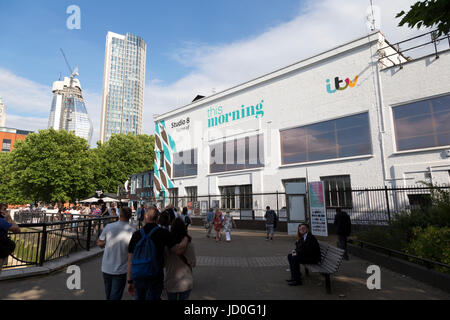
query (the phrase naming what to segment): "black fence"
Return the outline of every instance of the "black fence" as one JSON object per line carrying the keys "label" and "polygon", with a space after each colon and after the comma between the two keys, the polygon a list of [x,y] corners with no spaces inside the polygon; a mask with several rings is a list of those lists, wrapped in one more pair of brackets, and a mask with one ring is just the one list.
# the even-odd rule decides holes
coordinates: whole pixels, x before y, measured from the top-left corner
{"label": "black fence", "polygon": [[[408,213],[416,209],[422,209],[432,205],[433,192],[450,192],[450,185],[428,187],[423,185],[406,187],[388,187],[339,189],[325,190],[325,199],[328,222],[333,223],[337,208],[344,210],[350,215],[352,223],[363,225],[386,225],[395,214]],[[263,220],[267,205],[277,212],[280,221],[287,221],[287,195],[283,192],[273,192],[270,193],[227,194],[215,195],[167,197],[166,203],[180,208],[187,207],[192,210],[190,216],[204,218],[210,208],[218,207],[223,211],[230,211],[235,219],[246,220]],[[308,194],[304,194],[306,216],[309,216]]]}
{"label": "black fence", "polygon": [[[12,255],[5,259],[4,264],[4,268],[12,268],[36,265],[41,266],[46,262],[67,256],[71,253],[81,251],[88,251],[95,246],[98,238],[106,224],[117,220],[117,217],[90,218],[86,217],[80,217],[76,219],[61,221],[56,221],[48,222],[48,220],[55,220],[61,218],[56,214],[49,214],[28,212],[15,214],[15,218],[21,229],[21,233],[15,234],[8,234],[17,245]],[[34,223],[29,220],[38,222]]]}

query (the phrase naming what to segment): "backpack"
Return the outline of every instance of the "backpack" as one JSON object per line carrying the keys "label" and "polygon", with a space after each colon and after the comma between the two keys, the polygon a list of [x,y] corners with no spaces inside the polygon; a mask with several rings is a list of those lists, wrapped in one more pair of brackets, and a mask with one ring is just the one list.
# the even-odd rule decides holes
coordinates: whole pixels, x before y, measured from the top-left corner
{"label": "backpack", "polygon": [[274,230],[277,226],[278,218],[277,214],[273,211],[274,217]]}
{"label": "backpack", "polygon": [[162,266],[161,261],[157,258],[156,253],[156,246],[151,238],[152,234],[160,227],[154,227],[148,235],[146,235],[143,228],[140,231],[142,236],[141,240],[137,243],[133,253],[132,266],[132,276],[133,280],[138,279],[142,279],[151,278],[157,276],[160,271]]}

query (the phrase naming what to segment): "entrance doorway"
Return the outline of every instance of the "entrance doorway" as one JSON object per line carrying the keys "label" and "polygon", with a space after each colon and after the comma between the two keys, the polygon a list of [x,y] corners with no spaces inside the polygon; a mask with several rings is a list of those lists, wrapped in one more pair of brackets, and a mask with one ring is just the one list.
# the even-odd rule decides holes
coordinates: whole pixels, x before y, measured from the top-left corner
{"label": "entrance doorway", "polygon": [[306,211],[306,183],[305,179],[296,179],[292,180],[284,180],[283,183],[285,187],[287,210],[287,218],[288,234],[293,235],[297,234],[297,228],[300,223],[306,222],[307,218]]}

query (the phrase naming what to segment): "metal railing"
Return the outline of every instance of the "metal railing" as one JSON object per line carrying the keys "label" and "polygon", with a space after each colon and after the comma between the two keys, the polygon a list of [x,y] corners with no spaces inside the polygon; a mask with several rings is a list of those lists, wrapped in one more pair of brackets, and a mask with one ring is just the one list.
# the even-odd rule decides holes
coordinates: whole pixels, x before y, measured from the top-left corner
{"label": "metal railing", "polygon": [[437,267],[446,268],[447,272],[450,272],[450,265],[420,257],[409,254],[381,246],[371,243],[360,240],[354,239],[349,239],[348,241],[349,243],[357,245],[362,248],[365,247],[372,248],[378,251],[382,252],[386,254],[390,257],[398,257],[404,260],[413,261],[422,265],[429,269],[434,269]]}
{"label": "metal railing", "polygon": [[[379,62],[386,66],[400,66],[401,69],[404,63],[424,57],[431,54],[434,54],[436,59],[440,58],[438,53],[450,48],[450,34],[438,36],[438,30],[434,30],[418,36],[417,36],[392,44],[386,41],[388,45],[378,50],[379,56]],[[414,55],[412,56],[406,56],[406,53]]]}
{"label": "metal railing", "polygon": [[66,221],[27,223],[19,223],[22,232],[17,234],[10,233],[9,236],[15,242],[16,247],[12,255],[8,257],[4,263],[4,268],[14,268],[35,265],[41,266],[46,262],[65,257],[74,252],[83,251],[87,251],[96,246],[96,242],[104,227],[109,223],[117,220],[117,217],[110,217],[92,218],[86,218]]}
{"label": "metal railing", "polygon": [[[387,225],[394,215],[411,212],[416,209],[422,209],[431,205],[433,191],[443,191],[450,192],[450,186],[448,185],[430,187],[422,185],[416,185],[407,187],[387,187],[357,188],[333,190],[325,190],[326,209],[328,222],[333,223],[337,208],[343,209],[350,215],[352,223],[362,225]],[[269,205],[278,215],[280,221],[287,221],[287,201],[285,192],[272,192],[270,193],[256,193],[241,195],[206,195],[194,197],[182,196],[166,198],[166,204],[176,205],[181,209],[191,203],[191,217],[204,218],[209,209],[218,205],[223,212],[230,211],[235,219],[246,220],[264,220],[265,207]],[[307,193],[305,199],[305,209],[308,213]]]}

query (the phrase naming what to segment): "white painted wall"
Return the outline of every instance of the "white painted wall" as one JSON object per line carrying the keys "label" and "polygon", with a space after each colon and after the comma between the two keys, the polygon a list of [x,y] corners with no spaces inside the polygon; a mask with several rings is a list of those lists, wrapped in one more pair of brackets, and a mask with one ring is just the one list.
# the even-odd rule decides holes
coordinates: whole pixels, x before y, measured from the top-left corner
{"label": "white painted wall", "polygon": [[[179,196],[185,196],[184,187],[198,186],[198,195],[219,194],[219,186],[246,184],[250,181],[253,186],[253,193],[283,191],[282,179],[306,178],[310,181],[317,181],[324,176],[350,174],[352,187],[377,187],[391,184],[393,179],[402,178],[411,171],[424,171],[431,165],[435,182],[450,183],[447,169],[450,159],[442,157],[442,150],[438,150],[399,155],[395,154],[392,135],[392,114],[389,106],[422,98],[450,92],[450,52],[443,53],[438,61],[428,58],[405,64],[400,72],[397,67],[380,70],[377,49],[386,45],[380,32],[368,36],[262,77],[157,117],[155,121],[165,120],[168,132],[176,142],[177,151],[181,151],[198,148],[198,173],[197,177],[174,179],[174,185],[179,188]],[[372,151],[371,155],[286,166],[281,166],[280,130],[329,120],[369,111]],[[209,145],[232,138],[264,133],[265,168],[209,175]],[[253,117],[234,121],[215,129],[208,128],[208,108],[222,106],[225,113],[239,109],[241,105],[255,105],[263,100],[264,117],[259,119]],[[357,74],[359,78],[356,87],[330,94],[326,91],[326,80],[336,77],[353,79]],[[273,196],[254,196],[259,208],[275,205]],[[189,125],[172,128],[172,124],[189,118]]]}

